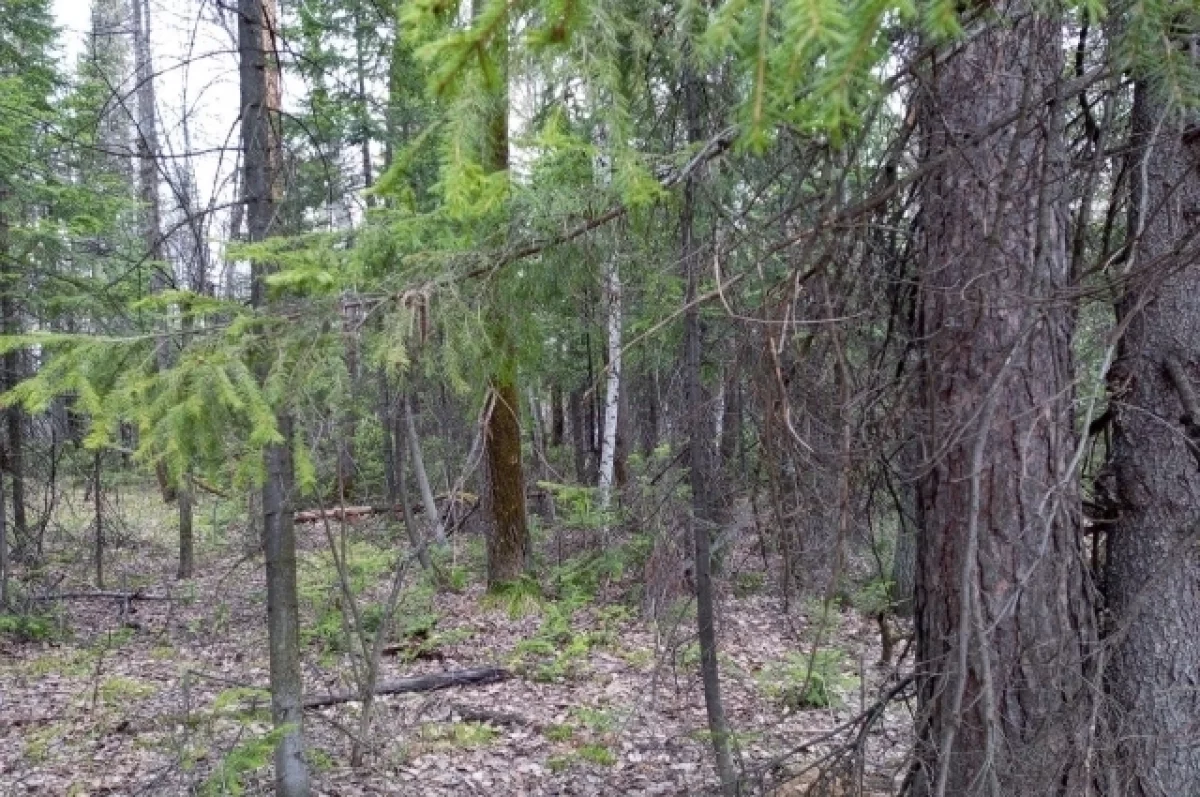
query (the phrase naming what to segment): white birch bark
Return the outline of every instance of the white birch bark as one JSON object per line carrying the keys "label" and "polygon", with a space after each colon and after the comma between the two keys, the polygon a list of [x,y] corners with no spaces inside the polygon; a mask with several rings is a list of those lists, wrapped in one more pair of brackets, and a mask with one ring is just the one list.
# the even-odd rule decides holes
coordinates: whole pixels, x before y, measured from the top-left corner
{"label": "white birch bark", "polygon": [[610,259],[605,266],[605,291],[606,299],[608,367],[604,412],[604,431],[601,448],[599,483],[600,491],[600,509],[607,510],[610,506],[615,470],[615,460],[621,385],[622,311],[622,286],[616,259]]}
{"label": "white birch bark", "polygon": [[[622,319],[622,287],[617,259],[610,254],[604,265],[604,288],[606,308],[608,366],[604,410],[604,419],[599,472],[599,502],[601,511],[605,511],[610,507],[615,473],[616,448],[619,413],[621,379]],[[597,183],[606,188],[611,182],[612,161],[607,146],[607,129],[602,123],[597,134],[597,154],[595,166]]]}

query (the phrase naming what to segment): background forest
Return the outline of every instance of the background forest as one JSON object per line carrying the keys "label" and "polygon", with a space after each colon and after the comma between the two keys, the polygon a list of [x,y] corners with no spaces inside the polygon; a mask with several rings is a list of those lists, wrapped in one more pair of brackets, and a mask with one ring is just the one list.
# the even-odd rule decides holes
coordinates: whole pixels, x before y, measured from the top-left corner
{"label": "background forest", "polygon": [[740,0],[631,3],[626,0],[187,0],[177,8],[141,0],[0,0],[0,795],[717,794],[1130,797],[1200,794],[1200,250],[1200,7],[1193,1]]}

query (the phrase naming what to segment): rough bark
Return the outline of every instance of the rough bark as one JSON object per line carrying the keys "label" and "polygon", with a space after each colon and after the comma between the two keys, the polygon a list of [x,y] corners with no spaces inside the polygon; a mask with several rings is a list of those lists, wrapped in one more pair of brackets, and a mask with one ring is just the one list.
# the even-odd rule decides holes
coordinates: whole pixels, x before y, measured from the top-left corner
{"label": "rough bark", "polygon": [[[1002,16],[935,64],[920,106],[925,159],[957,153],[932,170],[923,185],[921,304],[924,348],[921,400],[926,468],[919,487],[924,523],[919,543],[916,604],[919,705],[917,767],[910,785],[915,795],[1073,795],[1085,793],[1085,748],[1091,690],[1086,678],[1097,635],[1082,565],[1071,409],[1071,313],[1059,294],[1067,278],[1060,122],[1057,105],[1044,101],[1061,76],[1060,21],[1020,2],[994,8]],[[961,146],[965,136],[1021,109],[1018,120],[978,144]]]}
{"label": "rough bark", "polygon": [[1200,215],[1200,144],[1187,131],[1187,121],[1148,82],[1136,86],[1132,123],[1132,195],[1130,227],[1134,280],[1118,311],[1128,325],[1109,376],[1114,435],[1105,483],[1111,485],[1110,506],[1116,513],[1108,532],[1105,591],[1113,622],[1106,685],[1115,707],[1112,729],[1118,744],[1112,789],[1123,797],[1143,797],[1194,793],[1200,783],[1200,748],[1196,744],[1195,720],[1200,714],[1200,644],[1197,640],[1200,618],[1200,479],[1196,444],[1199,418],[1194,395],[1200,376],[1200,248],[1196,241],[1195,219]]}
{"label": "rough bark", "polygon": [[[488,584],[491,589],[516,580],[526,572],[531,546],[526,518],[524,480],[521,458],[520,404],[515,353],[507,333],[507,319],[503,308],[493,306],[489,312],[500,361],[490,381],[492,404],[485,431],[489,498],[492,526],[488,542]],[[493,42],[490,56],[496,61],[486,66],[485,72],[490,72],[486,113],[488,136],[487,169],[491,172],[506,171],[509,166],[508,117],[507,20],[497,27],[501,31]]]}
{"label": "rough bark", "polygon": [[[294,468],[292,458],[292,419],[284,412],[278,413],[277,425],[284,442],[265,446],[263,456],[265,478],[261,493],[267,594],[268,635],[272,717],[274,726],[284,730],[275,752],[275,789],[278,797],[306,797],[311,792],[304,754],[302,679],[300,664],[296,555],[293,516]],[[277,15],[273,0],[238,0],[238,35],[244,184],[248,240],[256,243],[270,234],[279,198],[279,129],[278,112],[281,105],[280,80],[275,41]],[[266,263],[252,264],[251,301],[255,307],[266,307]],[[259,359],[260,378],[265,378],[266,363]]]}
{"label": "rough bark", "polygon": [[530,548],[526,516],[521,457],[518,392],[512,381],[499,381],[493,384],[493,399],[486,429],[486,453],[488,466],[489,498],[492,526],[488,539],[488,586],[493,588],[518,580],[526,571]]}
{"label": "rough bark", "polygon": [[[712,570],[711,535],[715,527],[717,513],[712,498],[712,430],[701,375],[703,335],[697,300],[702,268],[695,226],[697,182],[693,174],[684,184],[680,222],[682,274],[685,284],[685,298],[683,357],[684,403],[687,413],[689,481],[692,501],[693,572],[697,601],[697,625],[701,673],[709,731],[715,755],[717,771],[724,793],[731,795],[737,792],[737,778],[732,759],[728,725],[721,697]],[[686,65],[681,83],[689,144],[702,141],[699,77]]]}

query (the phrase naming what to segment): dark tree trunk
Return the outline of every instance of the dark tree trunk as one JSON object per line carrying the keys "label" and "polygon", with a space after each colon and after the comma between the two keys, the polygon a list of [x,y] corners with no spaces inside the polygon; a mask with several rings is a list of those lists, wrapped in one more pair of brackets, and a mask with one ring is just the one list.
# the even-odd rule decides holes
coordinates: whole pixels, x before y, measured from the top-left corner
{"label": "dark tree trunk", "polygon": [[550,446],[557,449],[563,445],[565,434],[565,420],[563,406],[563,391],[560,383],[556,382],[551,385],[550,401],[551,405],[551,417]]}
{"label": "dark tree trunk", "polygon": [[493,384],[493,399],[486,429],[486,447],[492,526],[488,539],[488,586],[493,588],[518,580],[526,571],[531,548],[526,519],[519,421],[519,396],[515,386],[510,380]]}
{"label": "dark tree trunk", "polygon": [[[292,420],[285,410],[277,414],[277,426],[284,441],[266,446],[263,453],[265,478],[262,490],[263,544],[265,557],[272,720],[276,728],[284,729],[275,751],[275,786],[277,797],[307,797],[311,790],[304,755],[302,672],[300,666],[299,631],[295,536],[292,506],[295,479],[292,452]],[[255,243],[269,236],[278,205],[280,144],[278,113],[281,103],[280,69],[275,58],[277,17],[273,0],[238,0],[238,33],[244,182],[248,239]],[[266,307],[267,264],[255,262],[252,266],[251,297],[253,306]],[[267,363],[261,358],[258,364],[260,380],[266,378]]]}
{"label": "dark tree trunk", "polygon": [[1136,86],[1133,120],[1131,231],[1134,282],[1118,309],[1128,326],[1120,343],[1119,358],[1108,374],[1113,414],[1113,442],[1106,480],[1116,518],[1108,533],[1105,590],[1112,617],[1112,653],[1106,672],[1106,685],[1115,705],[1113,729],[1117,743],[1116,777],[1122,797],[1194,794],[1200,786],[1200,751],[1195,725],[1200,714],[1200,640],[1200,477],[1196,441],[1200,435],[1200,410],[1194,398],[1200,378],[1200,251],[1194,222],[1200,215],[1200,147],[1184,121],[1150,83]]}
{"label": "dark tree trunk", "polygon": [[102,489],[102,452],[98,450],[93,454],[93,475],[91,489],[93,501],[94,529],[94,537],[93,560],[96,590],[104,590],[104,570],[103,566],[104,544],[104,535]]}
{"label": "dark tree trunk", "polygon": [[[491,379],[492,407],[487,419],[485,438],[491,528],[488,540],[488,587],[492,589],[520,578],[527,570],[531,546],[526,518],[524,477],[521,460],[520,393],[518,388],[516,359],[512,341],[508,336],[507,309],[493,306],[490,314],[500,362]],[[488,73],[486,120],[488,135],[487,170],[494,173],[508,170],[509,164],[508,113],[509,115],[507,19],[498,26],[502,32],[494,39],[489,57],[496,61],[484,66],[484,72]]]}
{"label": "dark tree trunk", "polygon": [[[684,404],[687,417],[689,481],[691,490],[694,581],[697,599],[697,623],[701,673],[710,735],[715,755],[718,775],[725,793],[731,795],[737,791],[728,727],[721,696],[712,569],[711,535],[716,525],[717,513],[712,494],[712,428],[701,376],[703,333],[697,300],[702,269],[695,227],[697,180],[693,174],[684,183],[680,224],[681,234],[681,255],[685,293],[683,360]],[[689,66],[685,66],[681,83],[689,144],[702,141],[700,79]]]}
{"label": "dark tree trunk", "polygon": [[8,530],[8,524],[6,514],[4,485],[2,476],[0,476],[0,612],[8,611],[9,607],[9,588],[10,564]]}
{"label": "dark tree trunk", "polygon": [[194,574],[194,563],[193,490],[190,478],[185,475],[182,479],[177,494],[179,527],[179,557],[177,579],[191,579]]}
{"label": "dark tree trunk", "polygon": [[[15,403],[4,410],[7,438],[2,465],[10,474],[12,481],[13,511],[13,535],[17,548],[27,555],[23,548],[29,543],[24,503],[22,409],[19,404]],[[9,198],[9,190],[0,177],[0,330],[6,335],[18,335],[21,331],[15,299],[18,288],[14,261],[9,255],[9,226],[6,205]],[[5,352],[0,361],[3,367],[3,377],[0,381],[5,390],[10,390],[18,384],[21,378],[19,350],[13,349]]]}
{"label": "dark tree trunk", "polygon": [[[1060,113],[1056,103],[1046,103],[1062,74],[1060,21],[1020,1],[995,9],[1008,17],[975,34],[934,67],[921,107],[924,156],[929,161],[957,152],[934,168],[923,184],[921,307],[925,349],[921,393],[927,463],[920,488],[924,524],[919,542],[916,607],[919,702],[917,767],[912,784],[915,795],[1077,795],[1085,793],[1085,741],[1093,688],[1087,681],[1097,633],[1081,562],[1077,476],[1071,464],[1077,442],[1072,423],[1071,313],[1062,294],[1067,275]],[[1024,108],[1019,119],[978,144],[962,146],[968,135]]]}
{"label": "dark tree trunk", "polygon": [[[5,410],[8,443],[5,453],[5,460],[12,482],[13,516],[13,533],[18,546],[27,556],[30,552],[23,549],[30,543],[26,516],[24,470],[24,409],[18,404],[14,403]],[[14,288],[11,269],[5,268],[6,284],[0,297],[0,325],[6,334],[13,335],[20,333],[20,326],[11,292]],[[20,351],[12,350],[2,355],[6,389],[13,389],[22,379]]]}
{"label": "dark tree trunk", "polygon": [[645,391],[644,412],[642,416],[641,439],[641,446],[643,457],[649,462],[658,444],[659,432],[659,387],[657,370],[651,370],[646,378]]}
{"label": "dark tree trunk", "polygon": [[585,424],[585,411],[582,389],[572,390],[569,396],[571,424],[571,429],[573,441],[574,465],[576,480],[581,486],[589,483],[588,454],[589,446]]}

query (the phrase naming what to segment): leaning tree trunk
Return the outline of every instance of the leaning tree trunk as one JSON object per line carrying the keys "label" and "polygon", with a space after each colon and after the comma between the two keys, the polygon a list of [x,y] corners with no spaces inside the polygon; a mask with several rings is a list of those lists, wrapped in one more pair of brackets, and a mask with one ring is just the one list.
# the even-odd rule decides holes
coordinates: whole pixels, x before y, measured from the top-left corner
{"label": "leaning tree trunk", "polygon": [[[292,449],[292,421],[285,409],[277,413],[278,430],[284,440],[264,447],[263,458],[265,477],[261,495],[267,595],[268,635],[272,720],[281,735],[275,751],[275,785],[277,797],[306,797],[311,792],[304,754],[302,675],[300,665],[299,628],[295,535],[292,507],[295,479]],[[281,104],[281,88],[275,38],[277,16],[273,0],[239,0],[238,31],[244,185],[248,239],[255,243],[270,235],[279,199],[279,138],[278,114]],[[252,265],[251,300],[256,307],[267,307],[265,282],[269,267],[257,261]],[[268,364],[260,357],[258,378],[266,380]]]}
{"label": "leaning tree trunk", "polygon": [[1113,444],[1107,468],[1115,519],[1108,532],[1105,590],[1113,622],[1106,684],[1115,708],[1112,729],[1118,744],[1113,794],[1131,797],[1194,794],[1200,786],[1200,748],[1195,725],[1200,714],[1200,638],[1200,448],[1200,409],[1195,400],[1200,375],[1200,251],[1194,220],[1200,216],[1200,146],[1179,109],[1174,109],[1148,82],[1137,85],[1133,110],[1131,236],[1134,283],[1118,309],[1127,326],[1117,360],[1108,375],[1113,411]]}
{"label": "leaning tree trunk", "polygon": [[[920,400],[927,458],[920,489],[923,523],[919,544],[916,604],[919,704],[917,767],[911,785],[915,795],[1083,795],[1085,740],[1092,688],[1086,680],[1096,634],[1081,558],[1072,418],[1071,314],[1062,293],[1067,276],[1061,125],[1057,103],[1047,102],[1061,77],[1060,23],[1033,4],[1016,2],[993,8],[1004,17],[957,46],[934,67],[920,108],[925,160],[933,166],[923,185],[921,308],[925,347]],[[996,123],[1002,128],[981,141],[967,137]]]}
{"label": "leaning tree trunk", "polygon": [[405,391],[400,399],[403,405],[404,423],[408,449],[423,508],[429,525],[433,540],[440,545],[446,542],[445,526],[438,510],[424,461],[424,457],[416,424],[411,393]]}

